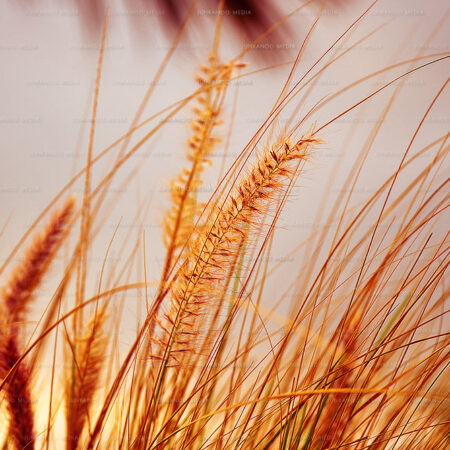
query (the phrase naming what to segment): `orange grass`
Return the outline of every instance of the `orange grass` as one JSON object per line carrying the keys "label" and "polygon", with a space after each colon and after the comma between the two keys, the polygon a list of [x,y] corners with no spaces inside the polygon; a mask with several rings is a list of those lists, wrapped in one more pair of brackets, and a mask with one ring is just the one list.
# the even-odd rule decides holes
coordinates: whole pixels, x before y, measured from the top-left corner
{"label": "orange grass", "polygon": [[[82,204],[76,211],[73,196],[51,216],[45,229],[35,236],[23,258],[3,284],[0,341],[0,390],[7,426],[4,449],[63,448],[54,437],[63,416],[66,449],[242,448],[246,449],[443,448],[449,445],[448,393],[445,386],[449,363],[448,290],[444,280],[449,262],[449,235],[441,229],[448,207],[448,178],[444,176],[449,134],[426,136],[426,122],[448,89],[447,78],[412,125],[409,141],[394,144],[403,151],[399,162],[381,184],[362,200],[354,197],[379,134],[408,77],[444,64],[448,53],[423,54],[393,63],[350,83],[306,108],[320,78],[359,44],[377,35],[378,29],[355,41],[352,34],[376,4],[376,0],[310,65],[302,60],[320,20],[320,11],[300,44],[300,49],[270,111],[238,155],[220,175],[211,195],[204,199],[198,189],[208,172],[213,152],[231,143],[232,126],[225,142],[219,138],[230,118],[227,111],[229,84],[267,69],[243,72],[245,50],[227,64],[220,63],[220,42],[223,38],[222,17],[218,17],[207,64],[201,67],[198,90],[146,119],[141,117],[193,13],[191,9],[136,113],[128,132],[98,153],[94,152],[94,135],[108,23],[105,19],[97,70],[86,164],[47,206],[3,262],[0,273],[6,273],[34,229],[80,178],[84,177]],[[127,185],[140,168],[129,160],[178,113],[195,102],[184,170],[170,184],[169,206],[162,222],[165,252],[160,273],[148,273],[148,256],[152,250],[142,226],[149,208],[142,202],[132,223],[140,225],[137,237],[116,227],[102,265],[94,269],[88,258],[108,216],[108,188],[119,172],[129,171],[122,185]],[[365,106],[384,93],[385,102],[342,185],[342,189],[329,209],[330,180],[313,222],[318,225],[303,242],[294,241],[283,258],[295,258],[295,266],[272,261],[284,207],[297,194],[301,205],[309,169],[322,145],[334,147],[326,132],[341,118]],[[57,285],[32,333],[25,326],[26,314],[45,273],[52,269]],[[137,297],[136,334],[123,350],[118,344],[125,306],[131,296]],[[390,78],[376,89],[370,89],[336,114],[332,102],[380,75]],[[39,394],[36,365],[51,356],[50,390]],[[94,177],[93,167],[120,144],[109,170],[99,180]],[[67,263],[58,267],[50,265],[63,239],[67,239]],[[110,250],[121,236],[120,263],[108,264]],[[255,44],[289,20],[290,14],[256,40]],[[98,290],[90,292],[89,277],[97,271]],[[281,133],[278,124],[286,111],[289,116]],[[131,146],[131,138],[141,130],[144,136]],[[429,156],[422,168],[415,167],[419,157]],[[239,112],[234,105],[232,121],[239,121]],[[357,123],[346,138],[347,144],[358,127]],[[308,211],[300,209],[297,216],[308,217]],[[33,398],[40,399],[38,415]]]}

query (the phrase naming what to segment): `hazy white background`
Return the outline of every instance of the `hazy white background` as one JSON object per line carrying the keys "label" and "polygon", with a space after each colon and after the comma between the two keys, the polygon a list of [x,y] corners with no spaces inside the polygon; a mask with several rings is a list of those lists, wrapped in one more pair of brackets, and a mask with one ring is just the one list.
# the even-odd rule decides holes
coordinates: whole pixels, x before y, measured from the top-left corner
{"label": "hazy white background", "polygon": [[[0,257],[2,261],[36,216],[77,169],[82,168],[86,157],[92,96],[100,41],[98,33],[87,33],[74,1],[15,2],[0,0],[0,227],[6,226],[0,241]],[[141,201],[151,198],[149,213],[144,225],[147,242],[149,279],[157,279],[161,268],[163,251],[160,228],[163,212],[168,203],[167,185],[182,166],[192,112],[186,107],[132,158],[113,183],[109,198],[116,201],[94,246],[90,261],[90,282],[96,283],[107,245],[119,221],[121,225],[110,255],[110,264],[120,263],[125,255],[118,255],[120,243],[132,226],[135,238],[140,233],[133,219]],[[171,42],[161,28],[161,16],[129,9],[120,1],[110,1],[110,18],[100,92],[94,147],[94,155],[125,133],[143,96]],[[323,76],[300,113],[354,80],[395,62],[413,57],[421,52],[429,54],[449,51],[449,28],[446,22],[426,49],[423,44],[445,14],[448,3],[444,0],[385,0],[378,3],[343,45],[348,46],[383,23],[385,27],[338,62]],[[323,136],[325,143],[316,153],[280,222],[280,231],[272,254],[275,259],[283,257],[293,244],[301,242],[318,224],[314,224],[315,210],[330,176],[333,180],[326,204],[332,204],[368,133],[393,91],[393,86],[326,129]],[[375,142],[355,194],[355,201],[363,201],[396,168],[411,137],[424,112],[449,73],[449,62],[441,62],[414,74],[406,82]],[[194,79],[198,65],[204,62],[210,50],[213,19],[198,12],[190,28],[190,40],[182,42],[167,67],[144,114],[144,118],[191,93],[196,87]],[[229,118],[235,90],[239,89],[237,116],[230,142],[228,166],[257,129],[277,97],[291,67],[285,66],[243,78],[230,87],[224,118]],[[344,3],[343,8],[327,6],[307,49],[297,77],[305,72],[311,65],[371,2],[361,0]],[[404,71],[408,65],[372,79],[335,100],[313,120],[320,125]],[[279,52],[282,60],[291,62],[319,8],[311,6],[289,19],[297,35],[284,42],[275,42],[272,49],[262,48],[259,52]],[[450,114],[448,89],[436,105],[411,151],[413,153],[448,130]],[[243,49],[240,35],[231,33],[226,18],[220,53],[225,61]],[[115,150],[93,169],[94,183],[100,180],[115,154]],[[293,257],[287,261],[282,276],[287,280],[299,270],[301,262]],[[135,331],[135,303],[133,299],[125,308],[129,332]],[[217,170],[212,169],[203,188],[205,199],[217,179]],[[250,56],[243,59],[250,62],[249,72],[270,63]],[[141,169],[124,190],[120,184],[137,164]],[[40,293],[45,305],[54,286],[48,281]],[[292,0],[281,3],[287,13],[298,6],[300,2]],[[352,139],[343,146],[347,132],[357,123],[357,130]],[[82,195],[82,181],[71,190]],[[427,156],[416,165],[416,172],[431,156]],[[121,342],[126,346],[131,338],[125,334]],[[215,155],[216,168],[221,165],[220,155]],[[137,270],[134,279],[142,279],[142,271]],[[277,126],[282,134],[285,123]],[[96,289],[92,283],[88,296]],[[220,131],[226,136],[226,124]]]}

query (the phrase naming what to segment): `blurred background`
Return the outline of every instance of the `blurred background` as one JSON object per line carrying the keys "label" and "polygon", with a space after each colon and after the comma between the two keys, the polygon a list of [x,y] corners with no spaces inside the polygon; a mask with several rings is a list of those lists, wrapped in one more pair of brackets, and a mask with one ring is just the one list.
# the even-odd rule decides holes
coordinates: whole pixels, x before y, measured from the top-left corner
{"label": "blurred background", "polygon": [[[192,93],[198,86],[195,80],[199,65],[205,62],[212,47],[214,27],[218,14],[217,1],[198,2],[190,11],[188,2],[170,1],[13,1],[0,1],[0,86],[1,92],[0,115],[0,257],[3,261],[42,209],[64,185],[85,164],[97,62],[104,16],[109,7],[109,19],[94,141],[94,157],[129,130],[136,111],[189,10],[191,15],[181,38],[142,116],[142,120]],[[201,194],[204,200],[213,192],[222,166],[228,168],[264,120],[279,95],[301,45],[322,6],[321,16],[293,79],[298,81],[372,1],[310,1],[303,9],[296,11],[305,1],[237,1],[227,1],[218,55],[224,62],[250,47],[243,60],[249,63],[242,78],[231,83],[224,109],[225,124],[219,130],[226,143],[235,99],[236,114],[225,157],[223,144],[213,156],[214,166],[208,170]],[[164,248],[160,238],[163,214],[169,204],[168,183],[183,166],[192,112],[189,106],[182,110],[136,153],[120,171],[109,189],[105,220],[89,259],[89,296],[96,290],[101,265],[114,231],[118,229],[107,263],[107,269],[122,262],[127,255],[120,252],[120,245],[131,230],[130,248],[145,229],[148,279],[157,280],[163,263]],[[319,101],[360,78],[393,64],[423,54],[441,53],[450,51],[446,0],[380,0],[341,45],[342,51],[373,31],[379,30],[338,60],[324,74],[298,112],[298,120]],[[301,268],[303,254],[285,258],[290,249],[323,225],[316,216],[321,199],[327,211],[341,192],[344,180],[398,83],[324,129],[324,145],[316,151],[281,219],[272,253],[273,263],[285,260],[284,279],[288,280]],[[354,206],[363,201],[395,170],[424,112],[449,74],[449,63],[444,60],[408,76],[385,121],[371,151],[351,201]],[[320,126],[411,67],[407,64],[376,76],[337,97],[304,124]],[[450,98],[447,90],[433,108],[412,148],[411,154],[448,131]],[[136,301],[126,299],[124,329],[119,341],[126,349],[136,330]],[[116,157],[118,147],[93,167],[93,186],[100,181]],[[295,12],[275,32],[253,47],[251,41],[283,16]],[[420,159],[399,182],[400,188],[432,158],[431,152]],[[36,311],[46,305],[55,285],[49,277],[41,291]],[[284,120],[297,106],[295,99],[276,124],[280,136],[289,125]],[[133,144],[157,123],[158,118],[142,128],[131,140]],[[140,228],[134,217],[148,203],[148,213]],[[82,201],[83,183],[82,179],[71,189]],[[143,280],[142,266],[135,269],[133,280]],[[132,174],[130,184],[122,184]]]}

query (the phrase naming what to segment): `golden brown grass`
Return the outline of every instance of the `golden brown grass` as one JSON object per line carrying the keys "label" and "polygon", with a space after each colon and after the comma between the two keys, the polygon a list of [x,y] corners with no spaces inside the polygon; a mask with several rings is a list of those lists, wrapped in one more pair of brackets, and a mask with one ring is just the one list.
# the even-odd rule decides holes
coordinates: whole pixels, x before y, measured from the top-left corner
{"label": "golden brown grass", "polygon": [[215,292],[220,290],[221,283],[226,280],[227,268],[235,258],[240,248],[239,243],[241,237],[245,237],[251,228],[256,227],[261,215],[267,214],[269,206],[283,186],[283,180],[287,180],[295,174],[292,165],[297,161],[297,168],[308,157],[308,146],[318,142],[313,138],[308,137],[301,139],[292,145],[288,142],[281,143],[266,151],[244,179],[238,183],[212,224],[195,241],[172,286],[170,310],[166,316],[167,324],[164,329],[165,333],[162,341],[166,351],[162,359],[166,360],[170,356],[177,361],[176,353],[195,352],[197,330],[201,321],[207,320],[208,314],[213,314],[218,305]]}
{"label": "golden brown grass", "polygon": [[68,448],[77,449],[86,422],[89,416],[89,411],[94,398],[94,395],[100,384],[101,373],[106,357],[107,339],[104,332],[104,325],[106,318],[105,308],[100,311],[96,311],[94,315],[87,325],[85,334],[79,341],[75,347],[77,350],[76,366],[71,374],[66,378],[72,382],[67,386],[68,391],[66,395],[68,402],[66,406],[67,410],[66,418],[67,422],[67,435],[71,437],[68,441]]}
{"label": "golden brown grass", "polygon": [[35,429],[34,424],[34,411],[31,393],[31,372],[25,363],[17,364],[21,354],[20,345],[21,330],[24,324],[25,315],[35,291],[47,270],[64,236],[67,225],[74,206],[74,198],[71,196],[60,211],[55,212],[45,229],[35,237],[24,257],[23,261],[15,268],[3,292],[3,301],[1,310],[2,320],[0,335],[0,378],[9,380],[5,387],[7,406],[10,418],[9,433],[11,440],[17,448],[34,448]]}
{"label": "golden brown grass", "polygon": [[[212,153],[223,146],[218,125],[231,121],[226,99],[230,83],[252,73],[241,74],[243,53],[225,65],[219,59],[220,18],[198,89],[187,97],[138,123],[154,87],[148,91],[127,133],[95,156],[93,140],[107,28],[105,24],[98,66],[88,155],[85,167],[61,191],[36,220],[37,225],[79,178],[84,177],[83,203],[76,212],[73,197],[54,213],[4,285],[1,314],[0,355],[0,388],[8,426],[4,448],[130,449],[199,448],[287,449],[444,448],[448,445],[448,396],[443,385],[448,374],[449,336],[446,320],[449,292],[444,280],[449,262],[448,233],[441,230],[448,204],[448,180],[442,173],[448,150],[448,133],[429,138],[424,131],[426,121],[447,88],[448,79],[441,85],[412,128],[410,141],[394,143],[403,150],[400,162],[371,194],[358,202],[353,200],[368,156],[406,78],[443,62],[448,54],[417,55],[350,83],[305,112],[303,107],[314,92],[314,83],[355,45],[339,48],[370,8],[300,76],[296,74],[316,23],[310,29],[271,112],[218,182],[211,196],[202,199],[198,188],[209,168]],[[107,217],[108,188],[117,173],[131,163],[130,158],[178,112],[196,102],[184,169],[170,185],[170,205],[162,222],[165,248],[161,273],[148,274],[149,242],[140,228],[137,237],[116,227],[100,267],[94,268],[88,257]],[[313,222],[318,225],[302,243],[296,236],[281,261],[274,261],[281,214],[292,194],[298,192],[300,206],[308,180],[304,175],[322,146],[333,123],[383,92],[387,93],[396,84],[371,129],[330,208],[325,197]],[[69,235],[66,263],[52,268],[58,284],[33,332],[24,328],[26,313],[63,239]],[[335,98],[381,74],[392,78],[330,118],[326,108]],[[137,296],[138,308],[136,335],[119,342],[125,307]],[[91,168],[118,144],[122,145],[109,171],[97,182]],[[38,363],[50,360],[51,371],[44,390],[38,391]],[[109,253],[119,233],[124,240],[119,252],[127,256],[109,265]],[[8,267],[31,232],[30,228],[7,258],[0,271]],[[290,119],[281,134],[276,125],[287,107]],[[143,203],[132,223],[142,224],[148,211]],[[130,137],[143,128],[150,128],[138,142],[130,147]],[[173,48],[157,73],[159,78],[173,53]],[[419,169],[411,170],[423,155],[429,157]],[[91,274],[98,287],[92,293],[89,278]],[[64,444],[54,438],[63,428]],[[295,214],[305,217],[309,212],[301,207]],[[417,148],[418,135],[429,139]],[[40,397],[38,412],[32,399]],[[134,176],[135,167],[123,183]]]}
{"label": "golden brown grass", "polygon": [[202,182],[201,175],[207,165],[212,163],[208,158],[220,140],[218,137],[214,136],[214,131],[220,123],[220,113],[228,85],[234,68],[241,68],[242,64],[223,64],[218,61],[214,52],[208,57],[208,65],[201,67],[202,75],[196,78],[202,89],[196,98],[198,105],[194,108],[195,118],[191,124],[193,135],[189,138],[188,145],[187,159],[190,164],[190,168],[183,168],[182,172],[171,182],[170,191],[172,204],[164,219],[163,240],[168,250],[162,279],[165,281],[174,258],[174,252],[186,246],[193,234],[197,217],[201,210],[197,200],[197,191]]}

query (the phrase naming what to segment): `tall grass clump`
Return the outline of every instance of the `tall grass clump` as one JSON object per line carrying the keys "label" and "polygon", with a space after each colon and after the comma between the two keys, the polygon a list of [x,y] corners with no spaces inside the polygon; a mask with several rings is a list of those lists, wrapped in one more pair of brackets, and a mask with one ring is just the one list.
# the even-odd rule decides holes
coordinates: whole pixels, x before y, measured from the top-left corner
{"label": "tall grass clump", "polygon": [[74,200],[72,196],[65,204],[61,210],[54,213],[44,230],[36,236],[25,254],[23,260],[14,270],[3,291],[2,316],[2,323],[0,339],[0,371],[2,379],[9,379],[5,385],[5,396],[10,419],[8,432],[11,440],[17,448],[34,448],[35,429],[34,424],[34,411],[31,393],[31,371],[24,362],[18,364],[21,353],[21,335],[26,313],[33,298],[34,292],[39,285],[64,237],[68,222],[74,206]]}
{"label": "tall grass clump", "polygon": [[[413,57],[392,62],[323,96],[317,90],[324,76],[349,57],[357,46],[377,36],[378,28],[356,39],[355,31],[367,18],[376,0],[311,62],[307,57],[321,14],[299,38],[299,50],[268,112],[244,144],[235,144],[232,123],[248,126],[239,116],[238,97],[228,98],[240,80],[285,67],[284,63],[258,69],[250,50],[295,15],[277,22],[237,56],[222,62],[228,40],[223,15],[217,15],[209,52],[204,54],[196,86],[189,94],[146,118],[142,116],[190,21],[189,13],[142,101],[128,131],[98,153],[94,144],[97,108],[101,102],[108,19],[104,25],[97,67],[86,164],[55,196],[3,261],[0,342],[0,394],[5,431],[2,435],[4,449],[230,449],[379,449],[443,449],[449,446],[447,379],[449,374],[448,289],[445,280],[449,262],[449,238],[445,220],[448,215],[448,178],[445,173],[449,133],[431,133],[426,125],[448,90],[448,78],[435,90],[426,105],[401,119],[412,124],[405,141],[389,135],[389,143],[401,154],[372,189],[363,189],[373,174],[371,153],[385,150],[379,141],[410,77],[444,66],[450,56],[444,52],[426,53],[428,42]],[[179,112],[190,114],[189,136],[178,153],[182,169],[177,173],[160,166],[168,180],[161,224],[162,243],[149,239],[146,225],[151,202],[138,196],[136,216],[128,219],[133,226],[121,228],[122,217],[111,234],[106,226],[117,201],[109,192],[113,179],[128,187],[144,164],[131,158],[148,143],[166,148],[162,132]],[[310,196],[313,179],[325,159],[331,175],[319,179],[323,197]],[[346,167],[325,157],[356,146],[357,152]],[[82,201],[77,209],[72,196],[57,210],[56,206],[78,183],[82,184]],[[339,121],[350,116],[355,120],[341,143]],[[379,105],[376,120],[361,120],[372,101]],[[100,246],[104,255],[99,261],[94,255]],[[38,296],[47,298],[43,305],[32,301]],[[34,235],[34,229],[47,220],[45,227]],[[108,169],[100,176],[99,161]],[[163,256],[153,254],[157,248],[165,250]],[[27,251],[21,249],[33,234]],[[56,252],[65,253],[55,264]],[[24,255],[16,266],[15,255]]]}

